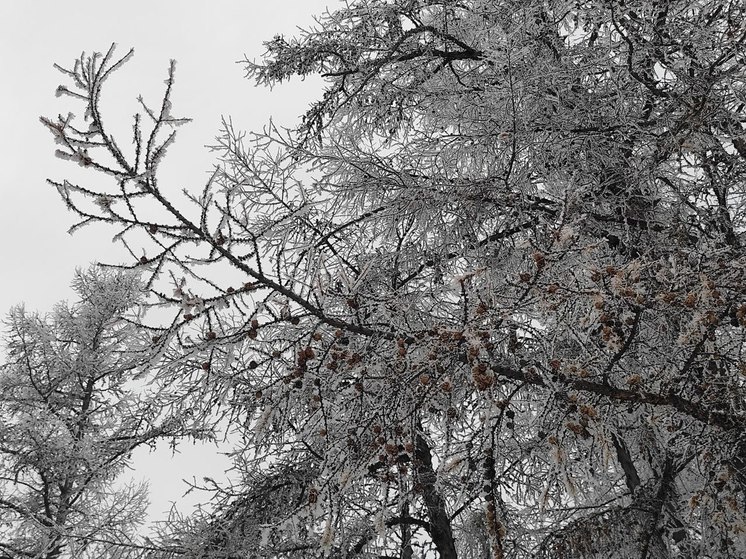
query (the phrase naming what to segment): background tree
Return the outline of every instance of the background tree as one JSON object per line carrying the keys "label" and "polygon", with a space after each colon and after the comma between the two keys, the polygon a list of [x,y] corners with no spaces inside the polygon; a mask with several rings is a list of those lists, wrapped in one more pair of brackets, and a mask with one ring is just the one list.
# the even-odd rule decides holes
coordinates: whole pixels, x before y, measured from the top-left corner
{"label": "background tree", "polygon": [[[111,176],[111,182],[88,186],[52,181],[81,223],[116,223],[137,267],[148,269],[154,304],[179,309],[162,341],[170,360],[159,376],[182,387],[182,404],[206,418],[222,413],[240,439],[235,464],[249,487],[226,489],[237,496],[201,526],[217,531],[209,546],[192,545],[193,556],[310,554],[312,549],[335,556],[548,557],[740,557],[746,553],[743,502],[746,485],[744,426],[744,221],[746,16],[742,2],[682,0],[528,0],[381,0],[353,2],[321,19],[318,29],[268,42],[265,60],[247,63],[248,74],[267,86],[315,72],[327,77],[327,90],[292,133],[272,128],[248,138],[227,122],[216,146],[221,161],[207,185],[180,198],[159,182],[158,168],[181,122],[171,115],[172,63],[162,104],[135,118],[133,156],[125,155],[100,118],[101,84],[126,60],[114,61],[113,52],[80,59],[67,73],[78,89],[60,88],[85,104],[84,125],[70,117],[43,120],[61,145],[60,156]],[[255,510],[256,481],[308,461],[313,479],[288,474],[288,497],[268,515]],[[224,528],[246,531],[247,523],[265,536],[231,540],[216,533]]]}
{"label": "background tree", "polygon": [[0,371],[0,557],[17,559],[30,558],[37,559],[103,557],[122,558],[145,549],[137,544],[137,528],[144,518],[147,501],[146,486],[117,483],[117,477],[130,463],[131,451],[160,439],[181,437],[196,433],[163,412],[162,403],[139,379],[144,379],[153,363],[151,339],[123,316],[141,304],[142,286],[136,273],[107,272],[92,268],[76,275],[73,286],[80,299],[73,306],[62,302],[47,316],[27,313],[21,305],[12,310],[7,321],[6,349],[7,361]]}

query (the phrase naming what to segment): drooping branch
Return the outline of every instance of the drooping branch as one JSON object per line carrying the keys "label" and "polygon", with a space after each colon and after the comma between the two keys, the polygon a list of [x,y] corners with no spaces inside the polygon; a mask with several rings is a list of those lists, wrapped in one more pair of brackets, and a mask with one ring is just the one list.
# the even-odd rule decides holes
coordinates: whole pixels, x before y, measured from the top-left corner
{"label": "drooping branch", "polygon": [[[574,379],[557,380],[567,390],[574,390],[604,397],[613,402],[622,403],[631,403],[670,407],[677,411],[708,425],[712,425],[724,430],[741,429],[746,425],[746,419],[734,415],[709,409],[703,405],[684,398],[671,391],[666,394],[661,394],[639,390],[624,389],[608,384],[600,383],[580,378]],[[536,386],[551,388],[545,380],[535,372],[494,364],[490,366],[497,375],[502,377]]]}

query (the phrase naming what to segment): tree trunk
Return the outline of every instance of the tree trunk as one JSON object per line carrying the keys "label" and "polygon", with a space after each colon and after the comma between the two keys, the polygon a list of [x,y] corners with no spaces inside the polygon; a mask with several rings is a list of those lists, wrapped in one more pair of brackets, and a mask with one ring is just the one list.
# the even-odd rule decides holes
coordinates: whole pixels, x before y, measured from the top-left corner
{"label": "tree trunk", "polygon": [[423,488],[423,498],[428,512],[430,523],[430,535],[441,559],[456,559],[457,555],[450,519],[445,511],[445,501],[435,487],[436,475],[433,468],[431,451],[427,442],[421,433],[417,433],[415,454],[416,462],[416,469],[418,480]]}

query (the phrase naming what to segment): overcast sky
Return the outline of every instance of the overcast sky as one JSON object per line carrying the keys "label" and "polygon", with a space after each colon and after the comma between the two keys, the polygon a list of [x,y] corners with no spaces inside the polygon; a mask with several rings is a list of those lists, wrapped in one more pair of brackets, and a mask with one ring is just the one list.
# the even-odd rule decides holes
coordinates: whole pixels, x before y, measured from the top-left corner
{"label": "overcast sky", "polygon": [[[172,114],[194,118],[194,123],[180,129],[180,136],[169,154],[169,179],[186,188],[201,188],[211,165],[211,155],[202,147],[211,142],[219,131],[221,115],[231,116],[237,129],[258,130],[272,117],[275,122],[291,127],[308,103],[320,93],[320,80],[295,81],[270,91],[258,88],[245,78],[239,59],[258,59],[264,51],[262,43],[277,34],[293,35],[299,27],[313,25],[313,17],[334,6],[337,0],[129,0],[125,2],[94,0],[44,0],[22,1],[0,0],[0,191],[0,312],[4,316],[12,305],[23,302],[29,310],[49,311],[56,301],[73,297],[68,285],[76,268],[101,260],[112,262],[125,255],[111,243],[110,235],[95,226],[71,236],[65,233],[74,221],[47,180],[69,177],[72,164],[55,159],[53,139],[37,118],[82,111],[70,97],[55,98],[55,90],[66,78],[51,66],[54,62],[69,68],[81,52],[104,51],[115,41],[121,54],[134,46],[135,58],[109,81],[103,99],[105,119],[108,109],[114,122],[130,123],[126,119],[137,110],[137,93],[157,104],[170,58],[178,61]],[[138,459],[138,472],[151,479],[152,512],[157,515],[184,492],[178,478],[215,474],[217,464],[208,448],[183,448],[179,461],[168,461],[166,451]],[[122,145],[129,145],[128,128],[123,127]]]}

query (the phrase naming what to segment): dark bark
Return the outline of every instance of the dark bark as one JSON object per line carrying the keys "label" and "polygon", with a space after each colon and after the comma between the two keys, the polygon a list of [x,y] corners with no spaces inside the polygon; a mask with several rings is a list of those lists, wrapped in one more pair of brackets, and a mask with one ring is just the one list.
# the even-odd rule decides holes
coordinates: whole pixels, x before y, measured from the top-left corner
{"label": "dark bark", "polygon": [[634,493],[635,489],[640,485],[640,479],[632,458],[623,440],[615,435],[612,435],[612,441],[615,448],[618,460],[625,475],[625,481],[630,492]]}
{"label": "dark bark", "polygon": [[[401,530],[402,546],[400,552],[400,559],[413,559],[413,549],[411,543],[411,538],[412,534],[410,525],[406,523],[402,523]],[[402,509],[402,517],[405,518],[409,516],[409,503],[405,502]]]}
{"label": "dark bark", "polygon": [[431,450],[422,434],[418,432],[416,436],[416,444],[415,453],[417,478],[422,487],[423,500],[428,511],[430,522],[430,535],[441,559],[457,559],[455,542],[449,517],[445,508],[445,500],[435,487],[436,475],[433,468]]}
{"label": "dark bark", "polygon": [[657,491],[650,504],[649,512],[650,517],[642,544],[641,555],[641,559],[645,559],[659,557],[666,549],[661,525],[664,514],[667,499],[672,488],[675,476],[673,460],[668,456],[658,481]]}

